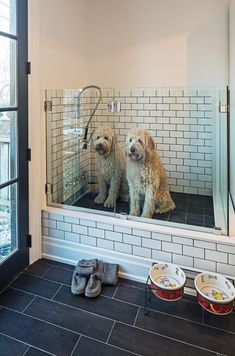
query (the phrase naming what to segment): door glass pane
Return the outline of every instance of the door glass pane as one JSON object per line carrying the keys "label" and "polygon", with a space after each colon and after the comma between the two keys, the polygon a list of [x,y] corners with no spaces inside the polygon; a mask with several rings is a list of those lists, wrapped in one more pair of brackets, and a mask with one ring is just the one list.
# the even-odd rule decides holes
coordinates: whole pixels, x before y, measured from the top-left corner
{"label": "door glass pane", "polygon": [[10,254],[17,248],[17,237],[16,239],[17,233],[17,207],[16,203],[17,195],[17,185],[13,184],[0,190],[0,263]]}
{"label": "door glass pane", "polygon": [[1,36],[0,36],[0,108],[5,107],[16,106],[16,83],[17,85],[16,78],[16,49],[17,41]]}
{"label": "door glass pane", "polygon": [[16,112],[0,112],[0,184],[1,184],[10,180],[16,178],[17,166],[16,168],[17,158],[16,152],[17,144],[17,136],[16,131],[17,133],[16,119],[17,115]]}
{"label": "door glass pane", "polygon": [[16,0],[0,0],[0,31],[8,33],[15,35],[16,33]]}

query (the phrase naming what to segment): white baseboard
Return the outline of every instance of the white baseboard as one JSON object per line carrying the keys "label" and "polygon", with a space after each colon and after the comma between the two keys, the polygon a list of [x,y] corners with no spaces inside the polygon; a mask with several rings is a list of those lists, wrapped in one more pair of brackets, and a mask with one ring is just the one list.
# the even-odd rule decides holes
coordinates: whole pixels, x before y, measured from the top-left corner
{"label": "white baseboard", "polygon": [[152,263],[152,260],[135,256],[130,255],[126,255],[114,251],[106,250],[101,248],[80,244],[58,239],[54,239],[46,237],[43,237],[43,257],[46,258],[74,265],[81,259],[89,259],[96,258],[102,260],[106,262],[119,264],[119,275],[125,278],[145,283],[147,278],[149,269]]}
{"label": "white baseboard", "polygon": [[[71,242],[58,239],[54,239],[46,237],[43,237],[43,252],[42,256],[45,258],[73,265],[77,264],[78,260],[83,259],[89,259],[96,258],[104,261],[110,263],[114,263],[119,264],[119,276],[121,277],[140,282],[145,283],[147,278],[149,269],[151,266],[153,261],[150,259],[143,258],[131,255],[119,253],[114,251],[107,250],[95,247]],[[195,291],[190,288],[185,287],[185,294],[196,295]]]}

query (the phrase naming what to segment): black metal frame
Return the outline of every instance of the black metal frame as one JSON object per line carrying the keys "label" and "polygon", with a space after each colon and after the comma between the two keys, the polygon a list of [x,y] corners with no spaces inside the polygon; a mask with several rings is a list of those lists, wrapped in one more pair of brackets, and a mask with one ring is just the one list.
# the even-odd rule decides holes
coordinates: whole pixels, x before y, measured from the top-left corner
{"label": "black metal frame", "polygon": [[228,237],[230,233],[229,223],[230,223],[229,219],[230,209],[229,199],[230,195],[230,90],[228,86],[227,87],[227,108],[228,106],[227,115],[227,233]]}
{"label": "black metal frame", "polygon": [[17,183],[17,200],[18,204],[17,209],[17,223],[18,249],[2,262],[0,266],[0,289],[8,283],[12,278],[26,267],[29,263],[29,250],[27,241],[29,228],[28,187],[28,162],[27,158],[28,140],[28,80],[26,70],[26,63],[28,60],[28,31],[27,26],[28,14],[27,7],[28,3],[27,0],[17,0],[17,24],[18,32],[17,36],[6,34],[1,32],[0,35],[17,40],[18,42],[17,65],[18,74],[17,77],[17,91],[18,107],[2,108],[0,111],[18,111],[18,130],[17,134],[18,140],[17,144],[18,146],[18,177],[0,185],[0,189],[12,185],[13,183]]}

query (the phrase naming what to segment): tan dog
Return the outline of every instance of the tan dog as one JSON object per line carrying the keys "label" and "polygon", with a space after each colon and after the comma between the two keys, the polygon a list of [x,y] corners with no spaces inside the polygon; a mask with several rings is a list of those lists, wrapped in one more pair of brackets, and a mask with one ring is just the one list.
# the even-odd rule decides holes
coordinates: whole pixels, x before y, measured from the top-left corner
{"label": "tan dog", "polygon": [[99,193],[95,200],[97,204],[104,204],[105,207],[109,208],[113,208],[119,195],[121,195],[123,189],[122,188],[125,184],[126,178],[126,174],[125,170],[126,166],[126,158],[122,146],[118,143],[115,135],[112,129],[107,127],[101,127],[96,129],[92,137],[92,144],[93,148],[98,154],[98,160],[97,164],[99,171]]}
{"label": "tan dog", "polygon": [[140,196],[144,195],[144,204],[143,211],[141,216],[147,218],[151,218],[154,212],[159,213],[167,212],[175,208],[175,205],[170,195],[164,168],[157,153],[153,139],[147,131],[139,129],[133,129],[128,132],[125,149],[128,157],[127,166],[127,177],[130,195],[130,215],[140,216]]}

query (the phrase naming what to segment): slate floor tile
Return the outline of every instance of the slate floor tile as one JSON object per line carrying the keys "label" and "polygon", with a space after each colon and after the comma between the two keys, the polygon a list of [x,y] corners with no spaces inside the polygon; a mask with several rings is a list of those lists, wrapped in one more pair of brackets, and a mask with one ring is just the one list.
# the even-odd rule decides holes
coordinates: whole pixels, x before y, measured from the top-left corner
{"label": "slate floor tile", "polygon": [[[164,214],[154,214],[152,218],[157,220],[161,220],[194,225],[210,227],[211,224],[204,224],[203,219],[204,214],[213,216],[213,201],[212,197],[208,196],[204,196],[184,193],[171,192],[172,197],[175,203],[176,207],[172,212]],[[104,208],[103,204],[94,204],[94,196],[90,193],[88,193],[84,196],[76,201],[74,205],[91,209],[113,212],[113,209]],[[116,213],[123,212],[129,213],[129,203],[124,203],[120,201],[117,201],[116,208]],[[198,216],[194,223],[193,218],[186,219],[186,213],[192,214],[192,213]]]}
{"label": "slate floor tile", "polygon": [[68,264],[52,260],[49,260],[45,258],[41,258],[43,259],[37,260],[42,262],[44,263],[51,264],[49,265],[55,266],[66,269],[72,270],[73,271],[75,267],[75,266]]}
{"label": "slate floor tile", "polygon": [[82,337],[81,338],[73,353],[73,356],[125,356],[133,356],[133,354],[128,352],[112,346],[104,343],[98,342],[94,340],[88,338]]}
{"label": "slate floor tile", "polygon": [[53,299],[62,303],[73,306],[80,309],[89,311],[96,314],[115,320],[121,321],[129,324],[133,324],[137,313],[138,307],[126,304],[107,297],[100,296],[97,298],[91,299],[81,296],[72,295],[69,287],[63,286],[62,287]]}
{"label": "slate floor tile", "polygon": [[102,287],[101,294],[104,296],[113,297],[116,291],[117,287],[118,286],[113,286],[105,285],[103,286]]}
{"label": "slate floor tile", "polygon": [[203,226],[203,215],[201,214],[197,214],[187,213],[186,223],[189,224],[200,226]]}
{"label": "slate floor tile", "polygon": [[0,333],[6,334],[23,342],[39,348],[57,355],[58,356],[68,356],[73,349],[79,337],[79,335],[44,322],[19,313],[0,307]]}
{"label": "slate floor tile", "polygon": [[48,279],[55,282],[68,285],[71,285],[71,282],[73,271],[66,269],[61,268],[56,266],[52,266],[50,269],[44,276],[45,279]]}
{"label": "slate floor tile", "polygon": [[5,356],[23,356],[28,347],[28,345],[27,345],[4,335],[0,334],[0,355]]}
{"label": "slate floor tile", "polygon": [[34,297],[34,295],[29,294],[22,291],[16,290],[12,288],[8,288],[0,294],[0,305],[19,311],[23,311],[25,308],[30,302]]}
{"label": "slate floor tile", "polygon": [[119,279],[119,284],[122,285],[127,285],[143,289],[145,288],[145,283],[140,282],[131,280],[130,279],[120,278]]}
{"label": "slate floor tile", "polygon": [[204,311],[204,323],[207,325],[218,328],[224,330],[229,331],[234,333],[234,340],[235,338],[235,316],[234,312],[231,314],[223,316],[220,315],[218,316],[208,312]]}
{"label": "slate floor tile", "polygon": [[[179,317],[199,322],[202,322],[202,309],[199,304],[188,301],[182,299],[173,303],[171,302],[164,301],[152,295],[150,300],[148,304],[149,308],[171,315],[179,316]],[[119,285],[118,290],[115,296],[115,300],[116,299],[122,300],[131,303],[142,306],[144,306],[145,296],[145,290],[126,286],[127,285]]]}
{"label": "slate floor tile", "polygon": [[51,268],[51,265],[45,262],[41,262],[41,260],[39,260],[28,266],[28,267],[25,271],[25,273],[34,275],[39,276],[41,276],[47,271]]}
{"label": "slate floor tile", "polygon": [[116,323],[113,329],[109,342],[111,344],[125,349],[143,356],[154,356],[159,355],[163,356],[167,355],[174,356],[212,356],[217,354],[191,346],[171,339],[129,326],[118,323]]}
{"label": "slate floor tile", "polygon": [[[25,356],[49,356],[52,355],[48,353],[40,350],[33,347],[30,347],[26,353]],[[17,356],[16,354],[15,356]]]}
{"label": "slate floor tile", "polygon": [[113,321],[105,318],[88,313],[88,312],[72,308],[72,307],[60,304],[56,302],[47,300],[43,298],[37,297],[29,306],[24,313],[28,315],[36,317],[40,319],[54,324],[78,333],[82,333],[83,334],[97,339],[105,342],[109,334],[113,325]]}
{"label": "slate floor tile", "polygon": [[228,355],[234,355],[235,345],[235,339],[233,334],[228,333],[197,323],[162,314],[151,310],[147,316],[144,315],[143,309],[141,309],[136,322],[136,326],[154,332],[188,343],[210,350]]}
{"label": "slate floor tile", "polygon": [[57,283],[51,282],[44,279],[29,275],[25,274],[21,274],[13,283],[12,286],[14,287],[33,294],[48,298],[52,298],[52,297],[60,287],[61,285]]}

